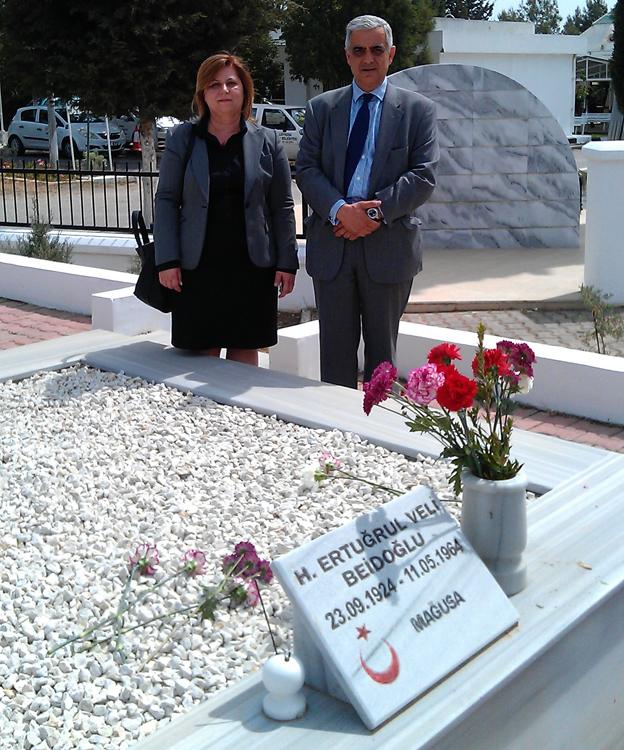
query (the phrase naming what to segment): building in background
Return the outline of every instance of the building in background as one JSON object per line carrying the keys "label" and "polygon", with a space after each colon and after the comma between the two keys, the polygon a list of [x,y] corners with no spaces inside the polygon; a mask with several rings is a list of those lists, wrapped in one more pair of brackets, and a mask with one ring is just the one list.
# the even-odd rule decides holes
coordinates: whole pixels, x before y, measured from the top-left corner
{"label": "building in background", "polygon": [[285,51],[285,42],[281,37],[281,31],[275,31],[271,35],[278,49],[277,58],[283,69],[283,85],[280,90],[275,92],[271,99],[273,103],[292,105],[305,105],[307,101],[323,91],[322,86],[317,80],[301,81],[290,76],[290,68]]}
{"label": "building in background", "polygon": [[576,63],[576,95],[574,124],[576,132],[603,135],[607,133],[614,97],[609,68],[609,62],[613,53],[613,17],[610,12],[595,21],[596,22],[579,36],[587,41],[587,53],[578,57]]}
{"label": "building in background", "polygon": [[587,41],[584,36],[536,34],[534,22],[504,22],[468,20],[448,18],[436,18],[434,30],[429,34],[428,41],[433,63],[464,64],[487,68],[507,76],[521,84],[537,97],[553,115],[569,138],[573,137],[575,121],[576,58],[587,55]]}

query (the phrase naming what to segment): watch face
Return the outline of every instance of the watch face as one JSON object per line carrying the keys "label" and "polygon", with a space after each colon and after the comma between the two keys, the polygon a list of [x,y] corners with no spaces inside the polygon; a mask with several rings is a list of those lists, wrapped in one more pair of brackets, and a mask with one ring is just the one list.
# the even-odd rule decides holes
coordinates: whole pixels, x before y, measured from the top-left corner
{"label": "watch face", "polygon": [[380,220],[380,213],[378,209],[376,208],[369,208],[366,212],[369,218],[376,221]]}

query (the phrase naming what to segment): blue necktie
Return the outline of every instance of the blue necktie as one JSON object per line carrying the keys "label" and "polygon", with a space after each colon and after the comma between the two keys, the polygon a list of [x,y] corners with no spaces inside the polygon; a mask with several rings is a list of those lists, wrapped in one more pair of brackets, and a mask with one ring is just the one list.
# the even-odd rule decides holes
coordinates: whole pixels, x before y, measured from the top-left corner
{"label": "blue necktie", "polygon": [[370,118],[369,103],[374,96],[369,93],[365,93],[360,97],[362,102],[352,127],[348,142],[345,165],[344,180],[344,187],[345,197],[348,192],[350,184],[358,163],[363,153],[368,133]]}

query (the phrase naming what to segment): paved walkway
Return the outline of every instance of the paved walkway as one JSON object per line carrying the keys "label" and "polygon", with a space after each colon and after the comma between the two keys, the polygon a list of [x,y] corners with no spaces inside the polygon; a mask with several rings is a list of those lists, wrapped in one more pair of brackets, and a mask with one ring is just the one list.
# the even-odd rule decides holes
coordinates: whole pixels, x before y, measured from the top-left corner
{"label": "paved walkway", "polygon": [[[477,326],[481,321],[486,325],[487,333],[498,337],[507,338],[596,352],[594,337],[594,328],[590,311],[584,309],[542,310],[533,308],[520,310],[488,310],[465,312],[426,312],[406,313],[402,318],[407,321],[459,330],[476,331]],[[607,353],[616,356],[624,356],[624,338],[619,340],[606,339]],[[618,308],[617,313],[618,318],[624,318],[624,308]]]}
{"label": "paved walkway", "polygon": [[35,305],[0,298],[0,350],[7,349],[21,345],[34,343],[91,329],[91,320],[89,316],[80,315],[43,308]]}

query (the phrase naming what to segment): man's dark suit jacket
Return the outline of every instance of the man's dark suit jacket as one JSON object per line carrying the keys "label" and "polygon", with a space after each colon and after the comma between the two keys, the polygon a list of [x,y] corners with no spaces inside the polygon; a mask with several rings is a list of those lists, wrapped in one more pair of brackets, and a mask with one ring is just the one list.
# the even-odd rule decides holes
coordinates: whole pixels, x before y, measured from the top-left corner
{"label": "man's dark suit jacket", "polygon": [[[434,102],[421,95],[397,87],[388,82],[379,127],[367,198],[381,200],[384,222],[379,229],[363,239],[366,266],[370,278],[379,283],[395,283],[410,280],[423,267],[419,227],[421,222],[414,213],[429,197],[435,188],[435,169],[439,156]],[[309,101],[306,110],[304,132],[296,164],[296,181],[313,212],[306,224],[306,267],[312,277],[324,281],[333,279],[340,269],[346,240],[334,237],[329,219],[330,208],[346,193],[343,185],[352,95],[352,85],[319,95]]]}

